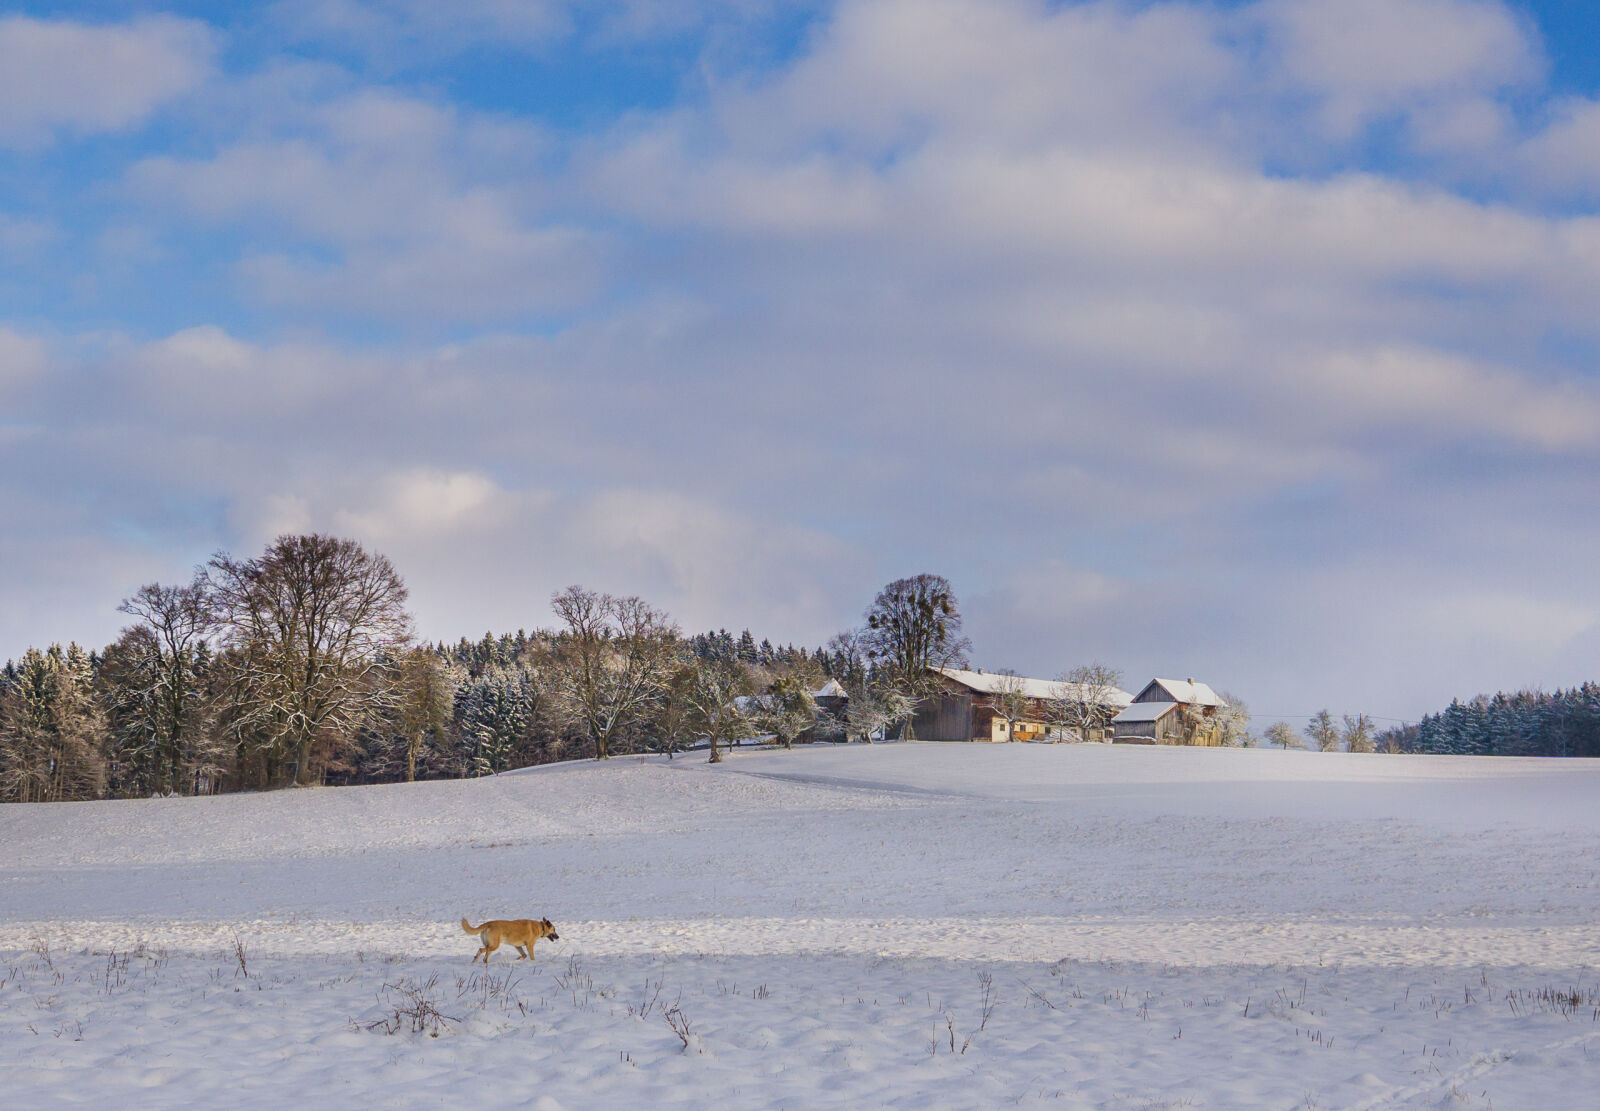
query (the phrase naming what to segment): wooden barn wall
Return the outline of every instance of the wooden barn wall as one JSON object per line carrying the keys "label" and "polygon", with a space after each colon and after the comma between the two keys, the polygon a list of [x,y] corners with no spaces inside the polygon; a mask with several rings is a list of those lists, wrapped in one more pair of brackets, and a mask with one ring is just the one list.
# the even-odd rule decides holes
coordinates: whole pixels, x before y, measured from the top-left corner
{"label": "wooden barn wall", "polygon": [[973,698],[947,691],[922,700],[913,719],[913,734],[916,739],[934,741],[967,741],[973,738]]}
{"label": "wooden barn wall", "polygon": [[1115,724],[1113,728],[1113,739],[1132,738],[1142,738],[1152,740],[1157,739],[1157,722],[1125,722]]}
{"label": "wooden barn wall", "polygon": [[1171,695],[1152,681],[1132,699],[1136,703],[1165,702],[1171,701]]}

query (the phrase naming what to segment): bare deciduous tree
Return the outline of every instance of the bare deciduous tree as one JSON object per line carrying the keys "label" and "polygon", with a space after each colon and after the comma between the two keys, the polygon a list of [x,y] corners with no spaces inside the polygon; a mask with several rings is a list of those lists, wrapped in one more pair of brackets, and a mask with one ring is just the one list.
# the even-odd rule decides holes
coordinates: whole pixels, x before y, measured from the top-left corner
{"label": "bare deciduous tree", "polygon": [[1264,737],[1271,743],[1279,746],[1284,749],[1291,747],[1302,748],[1301,739],[1292,726],[1288,722],[1279,721],[1268,727],[1264,732]]}
{"label": "bare deciduous tree", "polygon": [[1377,751],[1389,754],[1396,754],[1415,750],[1419,734],[1419,726],[1415,723],[1404,723],[1387,728],[1379,733],[1374,741]]}
{"label": "bare deciduous tree", "polygon": [[886,728],[895,718],[890,709],[875,693],[867,689],[852,693],[845,711],[847,736],[870,743],[874,734]]}
{"label": "bare deciduous tree", "polygon": [[410,637],[410,620],[404,606],[408,590],[388,560],[351,540],[313,534],[279,536],[260,557],[241,562],[221,553],[211,561],[209,580],[214,609],[231,651],[226,657],[236,701],[234,728],[266,748],[270,762],[290,761],[295,783],[310,784],[322,773],[313,756],[326,761],[325,748],[349,737],[367,716],[393,705],[396,693],[389,671]]}
{"label": "bare deciduous tree", "polygon": [[1097,661],[1076,667],[1058,677],[1048,708],[1054,725],[1074,733],[1083,741],[1104,741],[1107,728],[1121,708],[1115,700],[1123,675],[1117,670]]}
{"label": "bare deciduous tree", "polygon": [[454,686],[449,680],[443,663],[433,651],[418,647],[408,651],[400,658],[397,669],[398,701],[396,721],[406,746],[406,780],[415,781],[418,758],[425,738],[430,733],[441,737],[447,734],[452,719]]}
{"label": "bare deciduous tree", "polygon": [[698,677],[699,662],[692,654],[684,652],[675,660],[665,683],[662,695],[657,702],[652,724],[657,740],[658,751],[664,751],[671,761],[692,732],[695,724],[692,698]]}
{"label": "bare deciduous tree", "polygon": [[[878,594],[865,614],[864,640],[867,653],[874,666],[893,675],[898,688],[918,700],[933,690],[932,668],[963,665],[971,642],[961,633],[962,619],[952,585],[942,576],[926,573],[890,582]],[[906,739],[910,739],[911,713],[906,714]]]}
{"label": "bare deciduous tree", "polygon": [[996,673],[994,685],[989,694],[989,704],[995,715],[1007,723],[1007,740],[1014,738],[1017,723],[1026,716],[1029,706],[1025,680],[1014,671],[1007,669]]}
{"label": "bare deciduous tree", "polygon": [[1376,751],[1373,737],[1375,730],[1373,720],[1364,714],[1343,715],[1343,735],[1346,751],[1354,753],[1370,753]]}
{"label": "bare deciduous tree", "polygon": [[748,735],[751,725],[737,701],[746,691],[748,680],[742,668],[733,661],[704,660],[699,662],[695,679],[688,696],[695,728],[707,737],[710,749],[708,763],[722,762],[722,747],[730,745]]}
{"label": "bare deciduous tree", "polygon": [[864,630],[848,629],[833,636],[826,645],[828,656],[834,669],[833,678],[837,679],[854,698],[856,692],[864,689],[868,679],[868,636]]}
{"label": "bare deciduous tree", "polygon": [[636,720],[663,691],[678,653],[678,629],[666,616],[635,597],[618,597],[591,591],[575,585],[552,595],[551,606],[567,627],[558,638],[554,655],[558,680],[578,726],[594,745],[596,759],[608,759],[613,741]]}
{"label": "bare deciduous tree", "polygon": [[1337,748],[1340,738],[1338,726],[1334,722],[1330,713],[1326,708],[1311,718],[1304,730],[1304,734],[1321,752],[1333,751]]}

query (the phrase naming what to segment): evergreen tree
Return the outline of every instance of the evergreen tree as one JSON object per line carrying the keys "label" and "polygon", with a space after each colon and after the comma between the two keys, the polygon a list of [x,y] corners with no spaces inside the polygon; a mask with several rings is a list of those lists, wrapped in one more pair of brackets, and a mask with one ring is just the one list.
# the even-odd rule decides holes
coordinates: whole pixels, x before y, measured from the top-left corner
{"label": "evergreen tree", "polygon": [[95,798],[103,793],[106,765],[101,747],[104,723],[94,696],[94,674],[90,655],[74,642],[65,649],[55,644],[43,652],[29,648],[0,702],[0,798],[23,802]]}

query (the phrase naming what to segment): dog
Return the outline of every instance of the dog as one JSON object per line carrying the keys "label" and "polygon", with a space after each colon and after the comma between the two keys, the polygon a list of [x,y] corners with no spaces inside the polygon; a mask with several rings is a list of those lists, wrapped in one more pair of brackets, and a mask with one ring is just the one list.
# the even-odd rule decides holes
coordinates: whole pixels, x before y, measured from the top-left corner
{"label": "dog", "polygon": [[534,959],[534,942],[541,937],[553,941],[559,940],[559,936],[549,919],[490,920],[476,926],[471,925],[464,916],[460,922],[464,932],[478,935],[481,947],[473,958],[474,964],[481,956],[486,966],[490,955],[503,943],[511,943],[522,955],[515,959]]}

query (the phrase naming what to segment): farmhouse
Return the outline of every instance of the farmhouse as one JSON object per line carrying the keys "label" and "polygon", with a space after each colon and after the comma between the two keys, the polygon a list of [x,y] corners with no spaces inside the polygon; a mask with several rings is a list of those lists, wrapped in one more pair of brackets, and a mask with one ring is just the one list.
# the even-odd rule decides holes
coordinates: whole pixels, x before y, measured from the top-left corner
{"label": "farmhouse", "polygon": [[[1053,725],[1060,717],[1053,707],[1086,695],[1073,684],[1004,674],[948,668],[930,668],[936,690],[918,704],[912,723],[912,734],[916,739],[930,741],[1034,741],[1051,739]],[[1117,688],[1104,688],[1099,695],[1110,714],[1129,704],[1133,696]]]}
{"label": "farmhouse", "polygon": [[842,722],[848,709],[849,695],[845,688],[835,679],[830,678],[822,687],[813,693],[813,697],[818,707],[819,713],[825,713]]}
{"label": "farmhouse", "polygon": [[1212,722],[1223,702],[1209,686],[1191,678],[1186,680],[1155,679],[1145,686],[1112,721],[1112,741],[1118,743],[1214,746],[1220,744],[1220,732]]}

